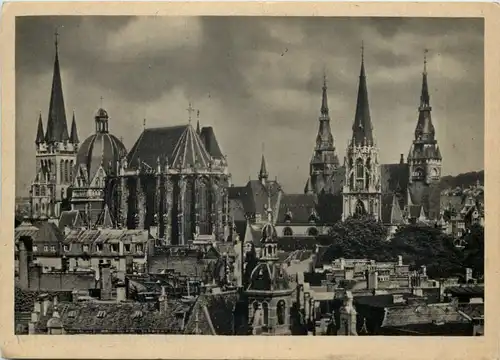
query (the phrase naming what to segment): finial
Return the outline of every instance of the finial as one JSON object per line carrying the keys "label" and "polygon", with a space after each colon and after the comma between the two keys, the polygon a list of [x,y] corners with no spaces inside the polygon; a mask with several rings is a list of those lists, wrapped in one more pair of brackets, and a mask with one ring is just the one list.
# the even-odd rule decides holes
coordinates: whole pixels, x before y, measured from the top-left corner
{"label": "finial", "polygon": [[427,54],[429,51],[428,49],[424,49],[424,73],[427,73]]}
{"label": "finial", "polygon": [[364,42],[362,39],[361,50],[361,59],[364,64]]}
{"label": "finial", "polygon": [[103,108],[103,96],[101,96],[100,99],[100,107]]}
{"label": "finial", "polygon": [[188,111],[188,117],[189,123],[191,123],[192,117],[192,112],[196,111],[195,110],[192,106],[191,102],[189,102],[189,106],[186,110]]}
{"label": "finial", "polygon": [[143,129],[147,128],[146,127],[146,118],[144,118],[143,121]]}
{"label": "finial", "polygon": [[58,32],[58,26],[56,26],[54,35],[55,37],[55,46],[57,52],[58,49],[58,38],[60,34]]}

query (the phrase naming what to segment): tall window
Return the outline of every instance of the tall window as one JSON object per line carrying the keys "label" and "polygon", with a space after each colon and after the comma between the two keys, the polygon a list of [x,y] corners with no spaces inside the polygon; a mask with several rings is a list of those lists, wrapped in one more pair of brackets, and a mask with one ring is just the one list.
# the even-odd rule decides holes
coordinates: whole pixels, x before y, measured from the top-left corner
{"label": "tall window", "polygon": [[64,180],[64,162],[62,159],[60,162],[60,182],[63,182]]}
{"label": "tall window", "polygon": [[69,170],[68,172],[69,163],[67,159],[64,163],[64,182],[68,182],[69,180]]}
{"label": "tall window", "polygon": [[200,228],[200,233],[204,234],[208,232],[207,219],[207,189],[206,185],[204,181],[200,181],[200,186],[198,190],[198,205],[199,209],[198,212],[199,216],[198,217],[198,221]]}
{"label": "tall window", "polygon": [[73,160],[71,160],[69,164],[70,164],[69,167],[69,181],[72,182],[73,180]]}
{"label": "tall window", "polygon": [[284,300],[280,300],[277,305],[277,317],[278,325],[282,325],[285,324],[286,309],[286,305]]}
{"label": "tall window", "polygon": [[263,325],[268,326],[269,324],[269,306],[267,302],[263,302],[262,304],[263,316]]}
{"label": "tall window", "polygon": [[307,234],[310,236],[318,236],[318,230],[316,228],[312,227],[307,230]]}
{"label": "tall window", "polygon": [[355,215],[360,216],[365,214],[366,213],[364,205],[362,202],[363,201],[358,200],[356,204],[355,211]]}
{"label": "tall window", "polygon": [[363,163],[362,159],[357,159],[356,162],[356,176],[359,180],[359,178],[363,178],[364,170]]}
{"label": "tall window", "polygon": [[191,238],[194,228],[194,220],[193,216],[194,208],[194,188],[192,179],[186,179],[186,191],[184,197],[184,210],[183,215],[184,225],[183,223],[184,229],[184,235],[186,240]]}

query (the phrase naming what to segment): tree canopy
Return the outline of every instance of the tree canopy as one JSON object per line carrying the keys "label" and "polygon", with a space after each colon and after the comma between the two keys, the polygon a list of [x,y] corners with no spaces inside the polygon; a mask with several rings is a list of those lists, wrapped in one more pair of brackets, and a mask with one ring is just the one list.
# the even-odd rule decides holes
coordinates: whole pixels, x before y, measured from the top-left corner
{"label": "tree canopy", "polygon": [[327,241],[329,246],[323,257],[323,261],[329,262],[339,258],[359,258],[372,259],[378,261],[395,261],[400,254],[403,258],[404,263],[415,269],[425,264],[429,276],[435,278],[463,275],[465,266],[472,268],[475,277],[481,277],[484,273],[484,229],[480,225],[474,226],[465,235],[465,248],[461,249],[454,246],[454,241],[453,237],[442,232],[440,228],[419,224],[402,225],[388,241],[387,230],[382,224],[368,217],[349,218],[342,222],[338,222],[331,228]]}

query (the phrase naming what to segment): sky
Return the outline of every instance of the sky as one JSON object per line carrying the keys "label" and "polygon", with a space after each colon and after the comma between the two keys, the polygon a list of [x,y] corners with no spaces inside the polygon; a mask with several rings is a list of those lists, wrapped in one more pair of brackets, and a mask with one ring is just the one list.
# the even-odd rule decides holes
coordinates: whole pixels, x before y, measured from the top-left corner
{"label": "sky", "polygon": [[352,128],[355,111],[362,42],[363,44],[372,121],[382,163],[398,162],[401,154],[407,155],[414,136],[422,78],[424,50],[429,49],[427,66],[434,125],[443,160],[443,176],[484,169],[484,25],[482,19],[424,18],[238,17],[163,17],[75,16],[43,17],[17,17],[16,26],[16,196],[27,195],[29,186],[35,175],[35,141],[39,112],[46,128],[54,57],[54,32],[57,27],[59,35],[59,54],[68,127],[74,110],[81,142],[94,132],[94,114],[101,105],[108,111],[110,131],[130,149],[141,133],[146,118],[146,127],[170,126],[188,123],[188,103],[200,111],[200,125],[213,126],[222,151],[227,157],[234,185],[244,185],[249,178],[257,178],[261,156],[264,151],[270,178],[277,178],[287,193],[302,192],[306,181],[319,123],[323,74],[327,75],[328,95],[332,131],[339,158],[343,159]]}

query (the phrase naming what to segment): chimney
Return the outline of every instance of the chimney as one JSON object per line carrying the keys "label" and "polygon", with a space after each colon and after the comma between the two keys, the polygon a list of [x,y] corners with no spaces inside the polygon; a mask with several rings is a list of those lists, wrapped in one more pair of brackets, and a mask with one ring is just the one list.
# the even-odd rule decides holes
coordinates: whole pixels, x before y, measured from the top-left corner
{"label": "chimney", "polygon": [[110,264],[109,263],[103,264],[99,264],[100,279],[101,299],[102,300],[111,300],[112,283],[111,274]]}
{"label": "chimney", "polygon": [[400,154],[400,164],[404,164],[404,154]]}
{"label": "chimney", "polygon": [[54,308],[58,306],[58,298],[59,297],[55,296],[53,298],[53,306]]}
{"label": "chimney", "polygon": [[29,262],[31,250],[31,239],[26,237],[21,237],[19,241],[19,281],[21,289],[29,289],[29,266],[30,266]]}
{"label": "chimney", "polygon": [[48,294],[42,294],[41,296],[42,304],[41,313],[44,317],[46,315],[51,304],[51,301]]}
{"label": "chimney", "polygon": [[393,304],[402,304],[406,302],[403,296],[403,294],[393,294]]}
{"label": "chimney", "polygon": [[117,302],[121,302],[127,300],[126,291],[126,284],[123,282],[121,281],[117,283],[116,288],[116,298]]}
{"label": "chimney", "polygon": [[340,258],[340,269],[343,270],[344,270],[345,266],[345,260],[344,258]]}
{"label": "chimney", "polygon": [[427,276],[426,267],[427,266],[423,265],[421,267],[421,272],[422,276]]}
{"label": "chimney", "polygon": [[465,280],[466,284],[469,283],[469,282],[472,278],[472,269],[470,268],[466,268],[465,271]]}
{"label": "chimney", "polygon": [[161,313],[166,313],[168,310],[168,296],[166,290],[166,286],[162,285],[161,288],[162,293],[161,294],[159,298],[159,308]]}
{"label": "chimney", "polygon": [[368,272],[367,287],[368,289],[373,290],[377,290],[378,288],[378,271],[374,270],[369,270]]}
{"label": "chimney", "polygon": [[403,257],[400,255],[398,255],[398,266],[403,266]]}

